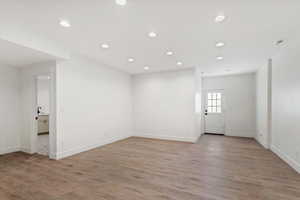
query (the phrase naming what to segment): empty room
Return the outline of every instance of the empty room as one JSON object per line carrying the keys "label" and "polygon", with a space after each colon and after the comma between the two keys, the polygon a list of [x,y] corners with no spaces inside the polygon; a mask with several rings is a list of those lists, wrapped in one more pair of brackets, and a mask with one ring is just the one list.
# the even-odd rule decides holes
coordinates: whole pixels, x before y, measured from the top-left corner
{"label": "empty room", "polygon": [[277,1],[267,0],[185,0],[87,0],[83,1],[61,0],[0,0],[0,200],[300,200],[300,105],[300,61],[298,57],[300,50],[300,23],[299,19],[300,1],[294,0]]}

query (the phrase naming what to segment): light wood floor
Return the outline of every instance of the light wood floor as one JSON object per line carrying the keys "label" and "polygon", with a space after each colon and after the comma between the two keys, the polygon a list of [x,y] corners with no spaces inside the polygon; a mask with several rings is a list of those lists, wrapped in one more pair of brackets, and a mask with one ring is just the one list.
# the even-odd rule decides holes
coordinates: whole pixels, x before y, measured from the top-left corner
{"label": "light wood floor", "polygon": [[37,155],[32,156],[22,153],[14,153],[0,157],[0,200],[128,200],[226,200],[300,200],[300,176],[274,154],[264,149],[252,139],[247,139],[205,135],[195,144],[155,140],[139,138],[131,138],[68,158],[58,161],[49,160],[45,157]]}

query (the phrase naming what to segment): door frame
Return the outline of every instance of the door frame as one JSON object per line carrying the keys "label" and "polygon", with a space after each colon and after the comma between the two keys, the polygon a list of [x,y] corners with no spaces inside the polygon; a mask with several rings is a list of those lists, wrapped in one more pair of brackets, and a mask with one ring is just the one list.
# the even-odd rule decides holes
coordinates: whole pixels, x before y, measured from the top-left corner
{"label": "door frame", "polygon": [[38,77],[41,76],[48,76],[50,77],[49,100],[50,113],[49,114],[49,150],[48,157],[51,159],[56,159],[56,151],[55,147],[56,141],[56,117],[55,96],[56,92],[55,87],[55,74],[54,72],[51,72],[47,73],[42,73],[33,76],[34,80],[34,100],[32,110],[33,129],[31,132],[31,153],[37,153],[37,149],[38,129],[38,120],[34,119],[37,117],[38,97]]}
{"label": "door frame", "polygon": [[227,109],[226,98],[226,90],[224,89],[216,89],[211,88],[207,89],[202,89],[202,100],[203,104],[202,109],[202,123],[204,127],[203,129],[203,133],[205,133],[206,126],[205,119],[205,112],[207,101],[207,96],[206,96],[209,91],[222,91],[222,112],[224,116],[224,134],[226,137],[226,113]]}

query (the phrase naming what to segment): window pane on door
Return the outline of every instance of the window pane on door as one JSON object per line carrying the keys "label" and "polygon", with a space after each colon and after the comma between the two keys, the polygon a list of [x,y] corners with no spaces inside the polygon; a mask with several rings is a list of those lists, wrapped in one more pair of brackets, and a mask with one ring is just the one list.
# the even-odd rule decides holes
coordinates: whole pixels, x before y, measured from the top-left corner
{"label": "window pane on door", "polygon": [[215,99],[216,99],[217,96],[216,93],[213,93],[212,98]]}
{"label": "window pane on door", "polygon": [[208,113],[210,113],[212,112],[212,107],[208,107],[208,111],[207,109]]}
{"label": "window pane on door", "polygon": [[215,113],[216,113],[216,107],[212,107],[212,112]]}
{"label": "window pane on door", "polygon": [[212,94],[210,93],[208,93],[207,97],[209,98],[207,99],[212,99]]}
{"label": "window pane on door", "polygon": [[217,104],[216,100],[213,100],[213,106],[216,106]]}
{"label": "window pane on door", "polygon": [[208,101],[208,105],[209,107],[212,106],[212,100],[209,99]]}
{"label": "window pane on door", "polygon": [[207,112],[210,113],[222,113],[222,101],[221,103],[222,94],[220,93],[207,93]]}

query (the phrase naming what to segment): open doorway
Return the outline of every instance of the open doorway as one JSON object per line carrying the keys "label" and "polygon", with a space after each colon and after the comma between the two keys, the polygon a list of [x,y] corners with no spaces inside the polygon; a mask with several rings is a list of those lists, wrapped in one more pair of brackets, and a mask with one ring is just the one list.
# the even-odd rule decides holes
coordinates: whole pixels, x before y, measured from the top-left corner
{"label": "open doorway", "polygon": [[36,151],[37,153],[42,155],[49,156],[50,148],[50,130],[49,126],[50,122],[50,114],[51,116],[50,109],[51,111],[50,106],[51,97],[50,99],[51,91],[51,79],[50,75],[46,74],[48,75],[41,75],[36,77],[36,103],[37,101],[36,110],[36,118],[35,118],[37,125],[37,129],[35,144],[36,142]]}
{"label": "open doorway", "polygon": [[[24,116],[24,134],[22,134],[22,145],[23,151],[31,154],[40,153],[40,139],[39,135],[45,135],[43,142],[45,148],[42,154],[47,156],[52,159],[57,159],[56,136],[56,79],[55,62],[49,62],[34,64],[25,68],[21,71],[22,79],[22,100]],[[44,92],[41,94],[41,82],[45,82],[42,87]]]}
{"label": "open doorway", "polygon": [[224,99],[224,91],[222,90],[206,90],[203,97],[204,99],[204,112],[205,110],[204,117],[204,127],[205,125],[204,133],[206,134],[225,135],[225,120]]}

